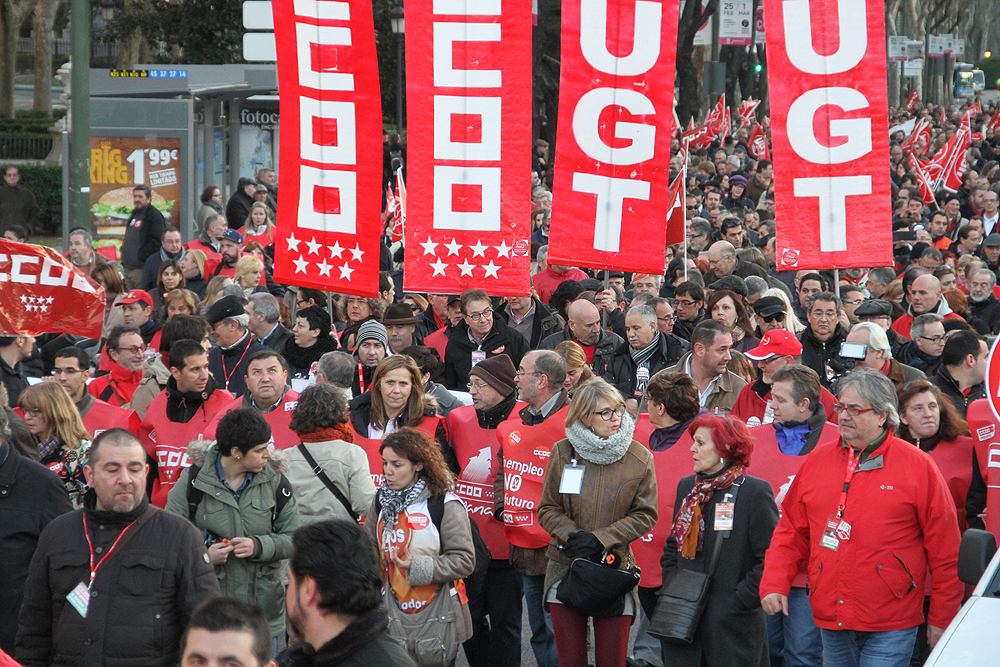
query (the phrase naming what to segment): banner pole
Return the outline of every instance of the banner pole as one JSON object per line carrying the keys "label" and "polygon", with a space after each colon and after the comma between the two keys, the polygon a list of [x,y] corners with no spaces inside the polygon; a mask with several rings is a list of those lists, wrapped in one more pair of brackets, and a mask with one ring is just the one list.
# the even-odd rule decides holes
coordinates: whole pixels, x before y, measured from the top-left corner
{"label": "banner pole", "polygon": [[[609,280],[610,270],[605,268],[604,273],[604,292],[608,291],[610,286]],[[603,307],[601,312],[602,318],[602,329],[606,329],[607,315],[607,309]]]}
{"label": "banner pole", "polygon": [[683,263],[684,273],[684,281],[688,282],[688,239],[687,230],[686,197],[686,181],[688,166],[687,162],[689,158],[689,142],[683,140],[684,148],[684,152],[685,159],[682,165],[682,189],[684,193],[683,203],[684,207],[685,232],[684,239],[684,259]]}
{"label": "banner pole", "polygon": [[839,268],[834,268],[835,291],[836,295],[839,299],[841,295],[840,293],[839,272]]}

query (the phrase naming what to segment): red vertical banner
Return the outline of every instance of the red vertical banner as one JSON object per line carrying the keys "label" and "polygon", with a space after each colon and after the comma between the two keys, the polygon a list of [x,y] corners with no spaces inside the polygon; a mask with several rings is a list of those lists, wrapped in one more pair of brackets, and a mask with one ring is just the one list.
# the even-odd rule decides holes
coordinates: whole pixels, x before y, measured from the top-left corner
{"label": "red vertical banner", "polygon": [[889,148],[885,124],[887,108],[884,3],[878,0],[765,0],[766,38],[769,71],[776,219],[780,221],[777,230],[777,257],[780,269],[842,268],[883,266],[892,264],[890,175],[886,168]]}
{"label": "red vertical banner", "polygon": [[381,104],[371,3],[360,0],[277,0],[272,3],[277,49],[282,137],[279,160],[282,177],[275,255],[274,277],[276,282],[377,298],[381,229],[382,170],[381,153]]}
{"label": "red vertical banner", "polygon": [[407,207],[407,220],[404,230],[407,252],[404,286],[406,290],[458,293],[469,287],[481,287],[493,295],[523,295],[529,291],[530,239],[529,155],[531,148],[531,0],[407,0],[405,5],[408,124]]}
{"label": "red vertical banner", "polygon": [[641,0],[565,0],[562,4],[561,76],[554,195],[556,213],[551,224],[548,263],[663,274],[667,213],[671,207],[669,171],[678,10],[678,2]]}

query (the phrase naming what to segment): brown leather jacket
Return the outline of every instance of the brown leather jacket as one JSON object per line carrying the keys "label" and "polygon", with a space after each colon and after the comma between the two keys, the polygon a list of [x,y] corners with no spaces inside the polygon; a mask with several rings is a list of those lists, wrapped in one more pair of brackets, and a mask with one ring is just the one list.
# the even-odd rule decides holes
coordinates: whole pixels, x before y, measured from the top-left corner
{"label": "brown leather jacket", "polygon": [[[570,533],[580,531],[591,532],[605,547],[615,551],[620,567],[626,564],[631,553],[630,544],[649,532],[657,521],[657,486],[652,454],[645,446],[633,440],[623,458],[613,464],[599,465],[578,457],[578,464],[585,466],[583,492],[577,496],[558,493],[564,467],[569,464],[572,453],[569,440],[562,440],[553,446],[547,467],[538,513],[539,523],[553,538],[557,544],[565,544]],[[555,546],[548,546],[546,554],[550,560],[567,565],[571,561]]]}

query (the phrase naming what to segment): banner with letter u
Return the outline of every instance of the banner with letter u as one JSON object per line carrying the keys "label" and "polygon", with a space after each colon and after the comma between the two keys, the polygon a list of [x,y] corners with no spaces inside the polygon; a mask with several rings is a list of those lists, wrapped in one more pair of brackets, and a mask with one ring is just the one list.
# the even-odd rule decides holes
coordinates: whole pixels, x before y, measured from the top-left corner
{"label": "banner with letter u", "polygon": [[888,159],[886,69],[884,3],[876,0],[765,0],[765,10],[772,125],[778,268],[783,270],[885,266],[892,264],[890,175],[885,167]]}
{"label": "banner with letter u", "polygon": [[282,176],[275,247],[274,278],[276,282],[377,298],[382,228],[380,207],[382,192],[381,104],[371,3],[360,0],[276,0],[273,5],[282,128],[280,162]]}
{"label": "banner with letter u", "polygon": [[530,197],[531,103],[532,87],[531,0],[406,0],[406,46],[408,125],[416,130],[409,134],[407,171],[408,207],[404,233],[407,251],[404,290],[457,293],[471,287],[481,287],[493,295],[526,295],[529,290],[530,248]]}
{"label": "banner with letter u", "polygon": [[678,2],[649,0],[565,0],[562,4],[562,30],[558,141],[555,164],[554,209],[548,256],[548,263],[663,274],[667,215],[671,207],[669,169],[678,15]]}

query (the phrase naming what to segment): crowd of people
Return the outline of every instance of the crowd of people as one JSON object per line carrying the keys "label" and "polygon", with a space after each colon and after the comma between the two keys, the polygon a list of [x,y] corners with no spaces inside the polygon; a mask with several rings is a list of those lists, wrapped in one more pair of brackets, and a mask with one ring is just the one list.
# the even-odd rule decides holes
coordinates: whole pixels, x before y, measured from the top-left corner
{"label": "crowd of people", "polygon": [[[272,273],[278,190],[273,169],[243,179],[226,205],[217,186],[205,188],[197,214],[198,238],[186,243],[149,202],[148,188],[137,186],[119,262],[96,252],[88,229],[73,229],[67,258],[106,290],[102,338],[3,332],[0,347],[0,526],[0,647],[25,665],[200,665],[227,651],[249,665],[453,664],[460,649],[472,667],[514,667],[532,658],[539,667],[706,665],[840,666],[921,664],[959,608],[966,590],[956,577],[960,535],[983,524],[987,488],[967,420],[971,403],[984,397],[987,351],[1000,327],[998,172],[992,130],[974,138],[960,189],[925,205],[902,146],[906,136],[892,136],[892,222],[893,265],[829,270],[778,271],[775,260],[774,169],[748,155],[746,128],[705,149],[690,151],[686,187],[687,243],[667,248],[663,276],[587,269],[547,263],[549,227],[557,221],[547,143],[535,141],[531,176],[533,276],[523,295],[500,298],[476,287],[455,295],[402,292],[407,250],[385,230],[378,299],[275,284]],[[943,148],[965,109],[926,107],[916,114],[934,124],[931,143],[906,148],[922,160]],[[599,603],[579,586],[581,562],[633,578],[631,584]],[[679,609],[684,600],[701,600],[704,613],[679,639]],[[384,158],[404,167],[405,149],[395,136]],[[522,614],[527,611],[532,657],[522,656]],[[25,242],[29,231],[13,226],[4,235]],[[691,598],[698,575],[712,584]]]}

